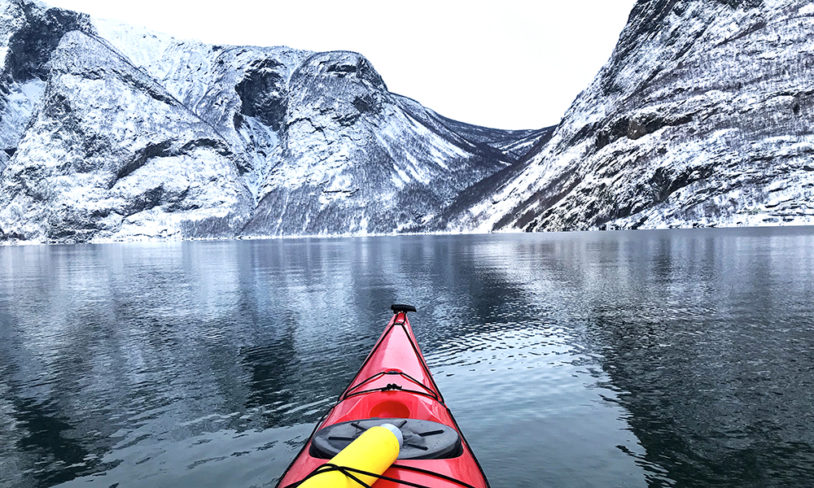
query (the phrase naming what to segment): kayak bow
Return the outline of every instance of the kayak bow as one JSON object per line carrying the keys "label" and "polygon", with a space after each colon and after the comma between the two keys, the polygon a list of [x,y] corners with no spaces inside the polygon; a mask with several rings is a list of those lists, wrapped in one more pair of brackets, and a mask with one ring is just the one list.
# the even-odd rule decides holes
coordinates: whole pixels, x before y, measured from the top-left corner
{"label": "kayak bow", "polygon": [[[351,383],[340,396],[337,403],[318,424],[311,436],[278,483],[278,488],[292,488],[311,483],[318,477],[337,476],[340,472],[347,483],[340,486],[363,487],[375,483],[376,488],[426,487],[431,488],[489,488],[489,483],[434,381],[416,341],[406,314],[416,309],[408,305],[392,305],[394,315]],[[368,471],[365,466],[377,465],[377,450],[362,445],[374,437],[361,434],[378,425],[392,430],[395,425],[401,447],[391,454],[399,454],[391,466],[392,458],[387,459],[383,474]],[[388,442],[393,443],[394,436],[382,429]],[[391,455],[389,447],[381,450],[383,458]]]}

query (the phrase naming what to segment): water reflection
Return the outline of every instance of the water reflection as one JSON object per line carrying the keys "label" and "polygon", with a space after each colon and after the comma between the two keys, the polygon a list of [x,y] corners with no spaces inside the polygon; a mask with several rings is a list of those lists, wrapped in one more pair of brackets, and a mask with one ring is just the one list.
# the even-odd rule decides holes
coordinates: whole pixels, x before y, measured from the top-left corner
{"label": "water reflection", "polygon": [[388,318],[386,307],[395,300],[416,303],[421,311],[413,319],[419,340],[441,388],[495,486],[692,486],[805,485],[814,481],[813,365],[814,231],[803,229],[772,229],[487,236],[452,236],[0,248],[0,485],[25,486],[134,484],[156,486],[272,486],[318,418],[347,384]]}

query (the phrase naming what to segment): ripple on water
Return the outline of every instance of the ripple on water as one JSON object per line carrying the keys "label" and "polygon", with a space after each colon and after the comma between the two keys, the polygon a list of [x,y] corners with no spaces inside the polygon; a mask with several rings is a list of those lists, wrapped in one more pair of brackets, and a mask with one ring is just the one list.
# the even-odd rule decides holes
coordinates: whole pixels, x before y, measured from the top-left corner
{"label": "ripple on water", "polygon": [[0,247],[0,486],[86,485],[215,486],[272,486],[300,447],[316,421],[346,386],[390,317],[385,307],[398,300],[419,306],[411,321],[437,382],[495,487],[585,486],[806,486],[814,483],[814,313],[814,230],[768,229],[470,236],[413,236],[394,238],[172,243],[140,245]]}

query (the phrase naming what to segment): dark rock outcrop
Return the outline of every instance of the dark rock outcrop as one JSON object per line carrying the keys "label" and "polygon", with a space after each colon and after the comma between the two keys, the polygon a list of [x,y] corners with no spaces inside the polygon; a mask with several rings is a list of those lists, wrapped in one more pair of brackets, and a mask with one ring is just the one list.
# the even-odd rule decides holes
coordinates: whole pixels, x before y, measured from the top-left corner
{"label": "dark rock outcrop", "polygon": [[244,77],[235,88],[241,99],[241,113],[247,116],[256,117],[266,125],[271,127],[275,131],[280,131],[285,120],[288,104],[287,77],[282,63],[272,59],[259,59],[250,65]]}

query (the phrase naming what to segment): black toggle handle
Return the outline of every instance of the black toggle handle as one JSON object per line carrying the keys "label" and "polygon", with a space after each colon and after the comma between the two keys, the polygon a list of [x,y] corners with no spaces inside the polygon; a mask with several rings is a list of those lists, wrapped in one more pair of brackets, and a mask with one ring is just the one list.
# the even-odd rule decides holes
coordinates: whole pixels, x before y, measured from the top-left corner
{"label": "black toggle handle", "polygon": [[394,313],[405,312],[415,312],[417,311],[415,307],[411,305],[405,304],[393,304],[391,305],[391,309]]}

